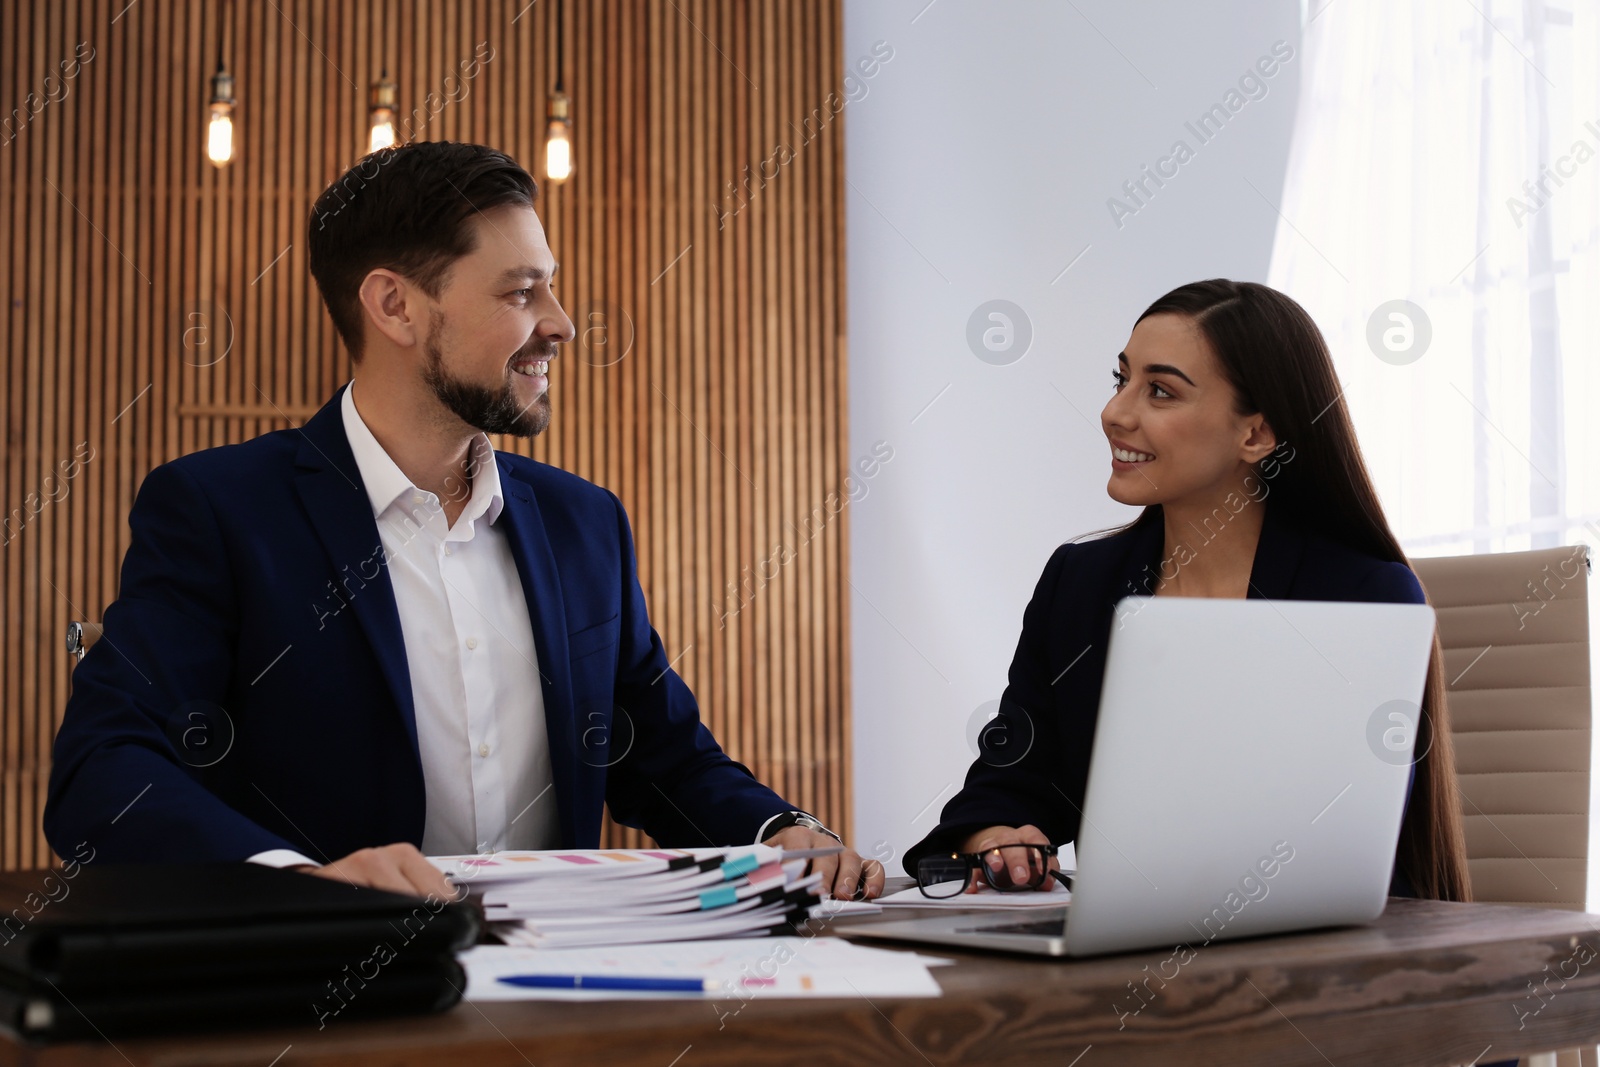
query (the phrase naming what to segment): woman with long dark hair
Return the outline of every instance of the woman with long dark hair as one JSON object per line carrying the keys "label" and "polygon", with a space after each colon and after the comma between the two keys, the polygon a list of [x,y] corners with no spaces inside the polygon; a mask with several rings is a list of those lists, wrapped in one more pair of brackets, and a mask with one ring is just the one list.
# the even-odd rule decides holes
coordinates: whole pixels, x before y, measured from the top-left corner
{"label": "woman with long dark hair", "polygon": [[[915,876],[918,859],[940,851],[980,853],[1008,844],[1062,844],[1077,837],[1114,605],[1126,595],[1148,595],[1423,603],[1427,600],[1383,514],[1359,449],[1327,345],[1310,316],[1290,298],[1264,285],[1217,279],[1184,285],[1157,300],[1140,317],[1113,371],[1115,391],[1100,416],[1112,456],[1108,494],[1145,510],[1130,525],[1056,549],[1029,605],[999,714],[984,733],[1011,746],[983,745],[961,791],[944,807],[939,826],[905,856],[906,869]],[[1417,731],[1412,779],[1390,893],[1453,901],[1470,900],[1439,644],[1435,636]]]}

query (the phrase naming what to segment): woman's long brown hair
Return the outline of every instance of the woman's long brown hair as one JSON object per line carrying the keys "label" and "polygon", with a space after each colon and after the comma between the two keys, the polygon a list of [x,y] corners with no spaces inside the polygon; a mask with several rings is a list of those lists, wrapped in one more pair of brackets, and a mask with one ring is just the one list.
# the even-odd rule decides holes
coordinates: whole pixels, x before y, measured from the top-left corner
{"label": "woman's long brown hair", "polygon": [[[1295,463],[1278,466],[1272,500],[1296,521],[1356,550],[1380,559],[1410,565],[1387,522],[1360,450],[1327,344],[1311,317],[1291,298],[1262,284],[1216,279],[1183,285],[1156,300],[1139,318],[1171,313],[1190,319],[1201,332],[1237,394],[1241,414],[1261,413],[1279,440],[1294,447]],[[1434,636],[1415,747],[1420,756],[1397,852],[1397,866],[1421,898],[1457,901],[1471,900],[1439,639]],[[1124,530],[1160,519],[1158,505],[1149,507]]]}

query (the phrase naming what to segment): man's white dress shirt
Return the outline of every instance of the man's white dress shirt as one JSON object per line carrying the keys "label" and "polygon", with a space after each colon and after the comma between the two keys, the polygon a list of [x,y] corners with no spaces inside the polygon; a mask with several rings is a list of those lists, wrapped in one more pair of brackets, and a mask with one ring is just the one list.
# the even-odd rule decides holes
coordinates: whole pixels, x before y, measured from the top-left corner
{"label": "man's white dress shirt", "polygon": [[[414,486],[378,442],[356,409],[353,384],[342,397],[343,424],[375,517],[399,615],[411,685],[426,797],[422,851],[429,855],[556,847],[558,823],[537,656],[527,602],[505,529],[494,525],[503,508],[499,471],[487,435],[480,434],[472,441],[469,465],[472,482],[446,491],[470,496],[453,526],[448,524],[439,498]],[[252,856],[251,861],[282,867],[313,862],[295,851],[279,849]],[[358,586],[352,596],[372,595]]]}

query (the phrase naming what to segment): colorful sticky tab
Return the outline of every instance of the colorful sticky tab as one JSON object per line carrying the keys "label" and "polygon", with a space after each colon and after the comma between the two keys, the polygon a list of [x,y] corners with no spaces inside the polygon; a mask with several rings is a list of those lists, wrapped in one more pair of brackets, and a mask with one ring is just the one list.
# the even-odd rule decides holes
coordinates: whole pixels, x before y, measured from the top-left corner
{"label": "colorful sticky tab", "polygon": [[702,892],[699,897],[701,909],[706,910],[731,904],[737,901],[737,888],[731,885],[724,885]]}
{"label": "colorful sticky tab", "polygon": [[729,860],[721,865],[721,869],[724,880],[732,880],[753,870],[759,866],[759,860],[754,853]]}
{"label": "colorful sticky tab", "polygon": [[762,866],[749,873],[747,881],[754,886],[770,882],[781,882],[785,879],[782,865],[776,861]]}

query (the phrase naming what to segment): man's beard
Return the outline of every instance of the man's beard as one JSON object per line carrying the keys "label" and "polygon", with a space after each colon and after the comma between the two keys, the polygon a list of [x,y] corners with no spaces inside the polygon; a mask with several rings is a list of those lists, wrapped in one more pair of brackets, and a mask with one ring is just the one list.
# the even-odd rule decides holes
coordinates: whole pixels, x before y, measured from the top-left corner
{"label": "man's beard", "polygon": [[[478,385],[452,376],[444,367],[442,352],[438,344],[441,321],[435,318],[424,341],[425,365],[422,377],[437,399],[465,423],[486,433],[530,437],[540,434],[548,427],[552,412],[547,390],[525,407],[516,396],[514,383],[508,381],[499,389]],[[518,354],[518,358],[529,356],[546,359],[554,359],[555,342],[541,340]]]}

